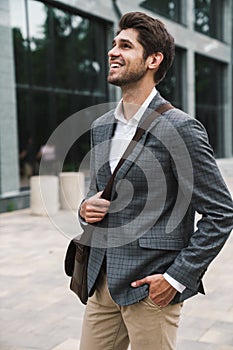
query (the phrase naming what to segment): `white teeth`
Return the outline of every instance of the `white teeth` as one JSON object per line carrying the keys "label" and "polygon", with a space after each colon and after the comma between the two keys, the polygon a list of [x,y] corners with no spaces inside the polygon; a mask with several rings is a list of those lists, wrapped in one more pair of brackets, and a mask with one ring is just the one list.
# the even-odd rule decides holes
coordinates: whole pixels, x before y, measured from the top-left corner
{"label": "white teeth", "polygon": [[117,68],[121,67],[120,64],[111,64],[111,68]]}

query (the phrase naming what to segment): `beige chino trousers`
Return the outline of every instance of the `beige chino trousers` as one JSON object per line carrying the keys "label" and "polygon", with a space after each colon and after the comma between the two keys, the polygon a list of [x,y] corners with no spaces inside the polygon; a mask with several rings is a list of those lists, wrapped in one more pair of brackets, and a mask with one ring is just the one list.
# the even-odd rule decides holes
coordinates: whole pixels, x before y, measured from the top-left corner
{"label": "beige chino trousers", "polygon": [[106,274],[102,271],[97,282],[96,290],[93,296],[88,299],[83,322],[82,332],[80,346],[79,350],[127,350],[130,342],[131,350],[174,350],[176,347],[176,338],[182,303],[173,305],[162,308],[154,304],[152,300],[148,297],[137,303],[127,306],[120,306],[113,301],[108,290]]}

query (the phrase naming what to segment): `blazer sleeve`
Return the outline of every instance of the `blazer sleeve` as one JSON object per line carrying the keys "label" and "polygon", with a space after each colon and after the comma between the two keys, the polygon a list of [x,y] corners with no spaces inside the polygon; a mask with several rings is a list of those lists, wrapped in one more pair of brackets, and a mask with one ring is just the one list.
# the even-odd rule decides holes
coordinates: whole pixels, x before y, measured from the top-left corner
{"label": "blazer sleeve", "polygon": [[82,201],[78,209],[77,213],[77,217],[79,221],[79,222],[83,229],[88,225],[80,215],[80,207],[84,200],[89,198],[96,194],[98,192],[96,184],[96,180],[95,161],[94,150],[93,146],[94,142],[93,137],[93,128],[91,128],[90,135],[90,144],[91,148],[90,153],[90,182],[89,189],[86,196]]}
{"label": "blazer sleeve", "polygon": [[[208,140],[207,134],[202,124],[193,117],[180,124],[177,130],[182,139],[191,159],[193,177],[192,178],[192,185],[184,179],[183,184],[187,187],[192,187],[192,194],[190,198],[190,204],[197,213],[201,214],[201,218],[198,222],[196,231],[190,236],[186,247],[182,249],[172,264],[166,272],[176,280],[195,292],[197,291],[202,277],[211,261],[217,256],[227,239],[233,227],[233,204],[231,196],[226,186],[213,156],[213,152]],[[179,175],[174,160],[172,164],[173,171],[178,182],[179,182]],[[180,151],[175,157],[182,159],[182,155]]]}

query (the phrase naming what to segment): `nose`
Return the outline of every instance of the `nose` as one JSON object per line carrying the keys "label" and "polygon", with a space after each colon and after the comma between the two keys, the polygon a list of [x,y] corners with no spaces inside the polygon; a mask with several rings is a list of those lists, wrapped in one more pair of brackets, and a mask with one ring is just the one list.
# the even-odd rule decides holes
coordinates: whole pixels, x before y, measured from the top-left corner
{"label": "nose", "polygon": [[119,56],[120,54],[118,49],[117,46],[115,46],[111,48],[108,52],[108,54],[109,58],[113,58]]}

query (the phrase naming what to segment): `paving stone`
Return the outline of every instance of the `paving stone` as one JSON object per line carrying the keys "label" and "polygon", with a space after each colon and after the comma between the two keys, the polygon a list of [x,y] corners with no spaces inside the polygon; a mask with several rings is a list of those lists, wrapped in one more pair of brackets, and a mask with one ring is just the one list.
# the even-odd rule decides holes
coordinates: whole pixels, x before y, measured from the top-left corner
{"label": "paving stone", "polygon": [[37,347],[32,347],[34,348],[30,347],[22,348],[18,346],[13,346],[3,345],[3,343],[0,343],[1,349],[2,350],[41,350],[41,349]]}
{"label": "paving stone", "polygon": [[177,346],[177,350],[220,350],[218,346],[217,345],[200,342],[197,342],[189,340],[182,340],[178,342]]}
{"label": "paving stone", "polygon": [[196,317],[188,317],[182,316],[180,325],[179,330],[179,339],[183,339],[195,341],[198,341],[203,334],[213,325],[215,321],[211,319],[204,319]]}
{"label": "paving stone", "polygon": [[226,330],[223,326],[222,328],[212,327],[200,338],[200,341],[217,344],[226,345],[233,345],[233,332],[232,323],[231,326],[231,330]]}
{"label": "paving stone", "polygon": [[61,344],[60,344],[54,348],[50,350],[77,350],[79,345],[79,341],[78,341],[75,339],[69,339],[67,340]]}

